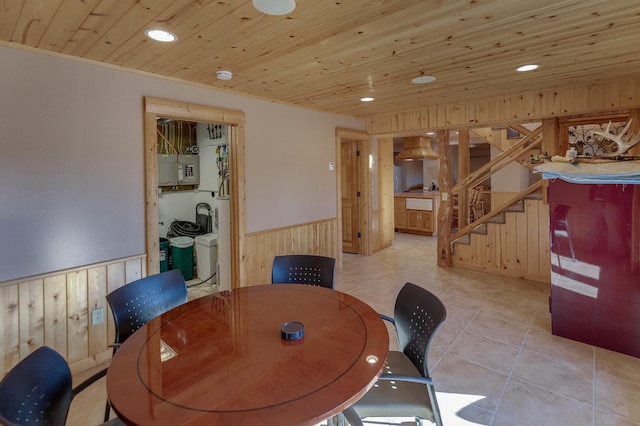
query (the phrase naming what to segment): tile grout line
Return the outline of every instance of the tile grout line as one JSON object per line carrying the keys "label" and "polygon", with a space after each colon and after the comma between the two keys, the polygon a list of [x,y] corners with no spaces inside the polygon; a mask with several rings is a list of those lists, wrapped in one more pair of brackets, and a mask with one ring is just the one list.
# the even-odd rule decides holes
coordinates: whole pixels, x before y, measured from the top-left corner
{"label": "tile grout line", "polygon": [[523,350],[532,328],[533,328],[533,321],[529,326],[526,333],[525,332],[525,337],[522,342],[507,377],[507,380],[499,398],[497,403],[495,412],[493,414],[490,424],[493,425],[507,389],[512,378],[513,373]]}

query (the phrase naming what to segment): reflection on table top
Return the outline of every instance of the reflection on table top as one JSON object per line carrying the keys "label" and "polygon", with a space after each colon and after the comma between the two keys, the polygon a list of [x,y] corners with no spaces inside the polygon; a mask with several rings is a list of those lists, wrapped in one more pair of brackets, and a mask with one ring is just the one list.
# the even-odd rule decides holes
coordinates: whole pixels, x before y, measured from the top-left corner
{"label": "reflection on table top", "polygon": [[[180,424],[233,425],[273,424],[284,425],[312,425],[338,413],[366,392],[381,372],[388,352],[388,333],[377,313],[362,301],[341,292],[313,286],[285,284],[254,286],[220,293],[195,300],[174,309],[147,324],[131,336],[114,356],[107,375],[107,389],[112,406],[122,420],[131,424],[175,425]],[[286,341],[281,338],[281,326],[287,321],[298,321],[304,324],[304,337],[296,341]]]}

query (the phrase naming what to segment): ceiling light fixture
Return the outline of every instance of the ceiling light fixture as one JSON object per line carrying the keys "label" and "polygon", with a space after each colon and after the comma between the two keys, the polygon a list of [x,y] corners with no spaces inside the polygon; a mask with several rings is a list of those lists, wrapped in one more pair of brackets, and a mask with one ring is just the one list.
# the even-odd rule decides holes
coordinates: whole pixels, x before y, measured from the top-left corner
{"label": "ceiling light fixture", "polygon": [[528,65],[523,65],[519,67],[516,68],[516,71],[520,72],[524,72],[531,71],[535,70],[539,68],[539,65],[537,64],[526,64]]}
{"label": "ceiling light fixture", "polygon": [[259,11],[265,14],[272,15],[285,15],[291,13],[295,9],[296,5],[295,0],[253,0],[253,6]]}
{"label": "ceiling light fixture", "polygon": [[223,80],[225,81],[230,80],[233,78],[233,74],[231,71],[225,70],[220,70],[216,72],[216,75],[219,80]]}
{"label": "ceiling light fixture", "polygon": [[376,99],[372,97],[363,97],[359,99],[361,100],[359,101],[366,102],[370,102]]}
{"label": "ceiling light fixture", "polygon": [[416,77],[411,80],[413,84],[421,84],[430,83],[436,80],[436,77],[432,76],[418,76],[420,77]]}
{"label": "ceiling light fixture", "polygon": [[156,29],[149,29],[145,31],[145,35],[150,38],[157,41],[164,42],[168,43],[177,41],[178,37],[174,34],[170,32],[164,30]]}

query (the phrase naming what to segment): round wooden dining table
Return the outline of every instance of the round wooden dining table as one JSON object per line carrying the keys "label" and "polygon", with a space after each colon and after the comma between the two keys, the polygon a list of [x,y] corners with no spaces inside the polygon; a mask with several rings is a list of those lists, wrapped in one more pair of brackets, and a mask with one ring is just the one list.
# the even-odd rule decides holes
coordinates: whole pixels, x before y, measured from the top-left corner
{"label": "round wooden dining table", "polygon": [[[130,425],[314,425],[337,414],[361,397],[375,382],[385,364],[389,345],[387,329],[378,314],[369,306],[355,297],[334,290],[308,285],[283,284],[251,286],[218,293],[188,302],[147,323],[126,340],[113,357],[107,373],[107,390],[110,403],[121,420]],[[282,326],[290,322],[303,324],[304,334],[297,340],[283,339]]]}

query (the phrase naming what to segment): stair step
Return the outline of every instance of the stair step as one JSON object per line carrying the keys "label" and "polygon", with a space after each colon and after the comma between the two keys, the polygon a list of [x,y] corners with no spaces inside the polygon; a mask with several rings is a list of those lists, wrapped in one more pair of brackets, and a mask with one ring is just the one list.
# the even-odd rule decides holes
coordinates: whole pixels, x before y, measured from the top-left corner
{"label": "stair step", "polygon": [[451,242],[452,245],[458,244],[471,245],[471,234],[478,234],[487,235],[488,232],[487,227],[487,223],[502,224],[506,224],[506,212],[524,213],[526,209],[524,200],[528,199],[537,200],[542,200],[543,198],[541,192],[536,192],[526,197],[522,200],[503,210],[501,213],[490,219],[486,222],[476,227],[463,236]]}
{"label": "stair step", "polygon": [[535,192],[524,198],[527,199],[538,200],[542,200],[543,198],[542,194],[539,192]]}
{"label": "stair step", "polygon": [[525,210],[524,203],[520,202],[517,203],[509,207],[504,210],[506,212],[524,212]]}
{"label": "stair step", "polygon": [[488,223],[504,224],[506,222],[504,213],[501,213],[494,217],[490,219],[489,219]]}
{"label": "stair step", "polygon": [[483,223],[470,231],[469,234],[473,233],[478,234],[486,235],[487,233],[487,227],[486,223]]}
{"label": "stair step", "polygon": [[452,242],[454,244],[459,244],[470,245],[470,234],[467,234],[457,239]]}

